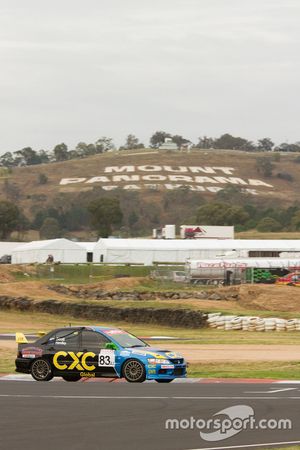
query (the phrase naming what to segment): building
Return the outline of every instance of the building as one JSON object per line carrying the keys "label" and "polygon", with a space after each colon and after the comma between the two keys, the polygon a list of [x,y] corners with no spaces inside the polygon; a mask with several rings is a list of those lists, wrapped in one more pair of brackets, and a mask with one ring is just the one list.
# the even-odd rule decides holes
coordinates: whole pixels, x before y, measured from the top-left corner
{"label": "building", "polygon": [[176,143],[173,142],[172,138],[165,138],[165,142],[159,146],[159,150],[165,150],[178,151],[178,147]]}

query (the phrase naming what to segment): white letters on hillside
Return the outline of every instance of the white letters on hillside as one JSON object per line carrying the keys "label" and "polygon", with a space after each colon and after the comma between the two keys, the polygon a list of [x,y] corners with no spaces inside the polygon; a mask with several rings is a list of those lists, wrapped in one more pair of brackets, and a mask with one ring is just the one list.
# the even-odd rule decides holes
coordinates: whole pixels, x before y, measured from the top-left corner
{"label": "white letters on hillside", "polygon": [[127,190],[140,190],[144,189],[159,190],[161,189],[174,190],[182,188],[187,188],[193,191],[202,192],[206,191],[215,193],[223,189],[229,185],[234,185],[243,186],[243,190],[253,195],[258,195],[257,189],[249,189],[245,186],[256,187],[261,186],[273,189],[272,185],[257,179],[244,179],[232,176],[235,169],[231,167],[221,167],[215,166],[211,167],[187,166],[167,166],[151,165],[135,166],[131,165],[129,166],[115,166],[105,167],[98,176],[88,177],[80,177],[62,178],[59,185],[64,186],[77,184],[88,185],[93,185],[97,184],[107,191],[121,188]]}

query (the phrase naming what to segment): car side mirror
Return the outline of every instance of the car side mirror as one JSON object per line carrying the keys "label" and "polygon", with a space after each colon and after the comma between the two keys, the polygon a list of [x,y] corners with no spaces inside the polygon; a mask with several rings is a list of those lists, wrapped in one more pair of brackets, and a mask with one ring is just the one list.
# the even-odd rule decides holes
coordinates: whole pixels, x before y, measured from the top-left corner
{"label": "car side mirror", "polygon": [[111,343],[106,343],[105,348],[105,349],[118,350],[118,346],[114,343],[110,342]]}

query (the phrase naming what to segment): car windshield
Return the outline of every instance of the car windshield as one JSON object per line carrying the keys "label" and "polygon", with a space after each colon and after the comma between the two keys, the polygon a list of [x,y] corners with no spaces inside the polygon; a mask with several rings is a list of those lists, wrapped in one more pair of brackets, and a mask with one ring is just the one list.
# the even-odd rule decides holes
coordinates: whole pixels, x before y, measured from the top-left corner
{"label": "car windshield", "polygon": [[138,347],[146,347],[149,345],[139,339],[135,336],[122,330],[110,330],[105,333],[110,336],[119,344],[123,347],[129,348]]}

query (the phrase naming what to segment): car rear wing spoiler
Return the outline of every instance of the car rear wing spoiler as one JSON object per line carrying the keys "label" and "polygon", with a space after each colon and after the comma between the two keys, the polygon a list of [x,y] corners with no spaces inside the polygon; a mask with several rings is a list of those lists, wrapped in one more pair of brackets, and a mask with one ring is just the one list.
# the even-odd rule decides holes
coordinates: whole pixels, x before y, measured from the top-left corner
{"label": "car rear wing spoiler", "polygon": [[16,340],[17,344],[29,343],[28,342],[28,341],[24,334],[19,332],[17,332],[16,335]]}

